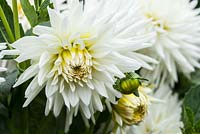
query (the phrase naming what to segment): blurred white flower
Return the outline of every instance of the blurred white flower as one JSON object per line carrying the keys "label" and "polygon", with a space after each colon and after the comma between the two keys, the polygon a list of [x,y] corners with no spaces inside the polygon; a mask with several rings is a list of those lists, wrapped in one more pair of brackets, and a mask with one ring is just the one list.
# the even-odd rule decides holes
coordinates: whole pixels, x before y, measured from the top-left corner
{"label": "blurred white flower", "polygon": [[198,61],[200,58],[200,46],[199,48],[200,42],[200,15],[199,17],[200,10],[195,8],[198,2],[197,0],[190,1],[192,0],[139,0],[141,4],[143,15],[152,20],[149,24],[147,30],[153,31],[157,32],[156,40],[152,48],[144,50],[144,53],[157,59],[161,63],[155,66],[154,71],[143,70],[142,73],[145,78],[148,78],[156,83],[157,86],[162,80],[173,86],[178,80],[177,72],[181,72],[188,76],[191,72],[195,71],[195,67],[200,68],[200,65]]}
{"label": "blurred white flower", "polygon": [[[25,32],[29,29],[31,28],[30,24],[26,17],[24,13],[21,5],[20,0],[17,0],[17,5],[18,13],[19,21],[22,25],[23,29]],[[8,4],[11,8],[12,10],[12,0],[5,0],[9,3]],[[29,0],[29,2],[32,4],[30,5],[34,5],[34,0]]]}
{"label": "blurred white flower", "polygon": [[[0,63],[0,72],[4,72],[7,71],[6,64],[6,62],[1,60]],[[3,50],[7,48],[6,43],[0,43],[0,50]],[[0,83],[5,82],[5,78],[1,77],[0,78]]]}
{"label": "blurred white flower", "polygon": [[146,117],[143,122],[142,121],[139,125],[131,126],[128,132],[128,134],[181,134],[181,127],[183,127],[183,125],[181,121],[181,111],[182,111],[181,107],[181,103],[178,99],[178,98],[177,94],[172,95],[172,90],[166,85],[161,85],[160,88],[152,95],[156,98],[159,98],[166,102],[162,103],[155,103],[150,105],[149,107],[149,111]]}
{"label": "blurred white flower", "polygon": [[[18,63],[31,59],[31,65],[19,78],[14,87],[19,85],[31,78],[33,78],[25,93],[26,101],[23,106],[26,107],[37,95],[44,87],[47,98],[46,108],[45,112],[46,116],[53,108],[54,115],[58,116],[64,104],[67,108],[66,132],[71,123],[74,115],[76,115],[79,109],[85,119],[94,119],[93,114],[96,110],[101,111],[104,109],[100,98],[104,97],[110,102],[115,103],[115,97],[121,97],[121,94],[112,87],[114,83],[114,76],[124,77],[123,71],[136,70],[142,66],[148,68],[152,68],[144,61],[155,62],[154,60],[141,54],[136,53],[135,51],[151,46],[150,41],[155,36],[154,32],[144,34],[140,34],[144,27],[148,22],[147,20],[140,17],[137,13],[138,6],[135,2],[127,0],[122,1],[114,0],[107,0],[99,2],[96,6],[89,6],[85,3],[88,8],[83,9],[83,4],[77,0],[73,0],[68,2],[70,9],[61,13],[56,10],[48,9],[50,18],[51,27],[43,26],[37,26],[33,29],[33,33],[39,36],[27,36],[20,39],[12,44],[12,47],[16,48],[15,52],[19,51],[20,55],[16,60]],[[131,58],[126,56],[127,53],[132,56]],[[129,6],[126,5],[128,2]]]}

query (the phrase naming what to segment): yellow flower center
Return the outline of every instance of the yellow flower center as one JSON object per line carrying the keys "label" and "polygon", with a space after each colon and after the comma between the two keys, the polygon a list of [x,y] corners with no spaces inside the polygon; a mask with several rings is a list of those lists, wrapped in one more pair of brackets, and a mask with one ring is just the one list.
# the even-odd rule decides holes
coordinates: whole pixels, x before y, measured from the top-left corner
{"label": "yellow flower center", "polygon": [[[53,69],[51,70],[56,70],[54,74],[54,77],[61,76],[64,78],[67,83],[75,85],[74,84],[76,83],[80,85],[81,86],[83,86],[83,83],[87,83],[88,81],[88,79],[92,79],[92,65],[93,65],[92,61],[92,57],[90,53],[89,52],[88,47],[92,44],[87,41],[85,41],[85,39],[90,37],[90,34],[86,33],[87,34],[82,34],[78,39],[74,39],[71,41],[70,45],[66,46],[61,48],[59,54],[58,54],[54,56]],[[82,40],[82,43],[78,43],[78,41],[76,40]]]}
{"label": "yellow flower center", "polygon": [[92,58],[90,54],[89,53],[86,48],[82,49],[79,47],[72,47],[72,48],[65,50],[63,50],[62,55],[63,60],[62,65],[63,75],[66,75],[65,79],[66,78],[67,78],[66,81],[72,81],[77,82],[82,81],[87,82],[87,78],[92,78],[91,74],[92,70]]}
{"label": "yellow flower center", "polygon": [[167,22],[157,16],[156,14],[152,13],[146,13],[145,16],[150,19],[152,19],[152,22],[155,27],[161,28],[166,31],[169,31],[170,29],[168,25],[167,26]]}

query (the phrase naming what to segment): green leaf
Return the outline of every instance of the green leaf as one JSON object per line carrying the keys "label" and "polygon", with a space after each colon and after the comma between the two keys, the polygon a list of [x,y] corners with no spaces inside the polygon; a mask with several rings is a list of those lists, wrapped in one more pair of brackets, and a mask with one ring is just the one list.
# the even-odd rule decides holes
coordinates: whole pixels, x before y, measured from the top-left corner
{"label": "green leaf", "polygon": [[196,132],[200,132],[200,119],[195,125],[195,130]]}
{"label": "green leaf", "polygon": [[43,1],[40,7],[40,9],[46,9],[47,7],[48,5],[49,7],[50,1],[51,0],[47,0]]}
{"label": "green leaf", "polygon": [[[3,10],[7,20],[12,30],[14,29],[13,18],[12,10],[11,9],[7,3],[7,1],[5,0],[0,0],[0,4]],[[9,38],[8,37],[6,33],[6,31],[3,25],[1,19],[0,21],[0,32],[1,30],[0,35],[0,42],[5,42],[8,40],[5,40]],[[15,32],[13,31],[12,31],[13,33]]]}
{"label": "green leaf", "polygon": [[184,124],[183,133],[186,134],[200,133],[200,84],[197,84],[190,88],[190,89],[185,96],[183,103],[183,114],[182,119]]}
{"label": "green leaf", "polygon": [[32,6],[28,0],[20,0],[22,5],[23,10],[31,25],[33,27],[37,25],[42,22],[45,22],[49,20],[49,17],[47,9],[48,6],[53,6],[50,4],[50,0],[45,0],[41,2],[42,1],[35,1],[35,4],[38,4],[34,6],[36,7],[36,9]]}
{"label": "green leaf", "polygon": [[38,23],[38,16],[34,8],[35,7],[31,5],[29,1],[30,0],[20,0],[22,7],[22,8],[24,12],[24,13],[29,21],[31,26],[33,27],[37,25]]}
{"label": "green leaf", "polygon": [[186,134],[191,133],[195,131],[194,128],[194,116],[192,110],[188,107],[184,108],[183,109],[183,120],[184,124],[183,133]]}
{"label": "green leaf", "polygon": [[194,85],[191,81],[191,79],[190,79],[183,74],[184,73],[180,73],[179,72],[178,77],[179,82],[175,84],[175,86],[174,90],[175,88],[174,92],[178,93],[180,99],[184,98],[184,97],[186,93],[187,92],[188,92],[192,85]]}
{"label": "green leaf", "polygon": [[18,64],[17,65],[18,68],[20,72],[24,72],[30,65],[30,62],[32,61],[28,60],[23,62],[22,62]]}
{"label": "green leaf", "polygon": [[200,84],[200,80],[199,82],[200,76],[200,70],[198,70],[194,72],[191,74],[191,79],[192,83],[196,84]]}
{"label": "green leaf", "polygon": [[10,71],[2,73],[1,76],[3,76],[6,80],[6,81],[0,84],[0,93],[6,93],[7,94],[11,92],[9,91],[13,88],[12,87],[14,84],[16,80],[19,73],[17,69],[15,69]]}
{"label": "green leaf", "polygon": [[38,14],[38,19],[39,23],[49,21],[49,17],[47,8],[48,6],[52,7],[52,4],[50,4],[50,0],[47,0],[43,1],[39,9]]}
{"label": "green leaf", "polygon": [[184,107],[188,107],[193,111],[194,115],[195,122],[200,119],[200,84],[198,85],[196,85],[191,88],[186,95],[184,99],[183,105]]}
{"label": "green leaf", "polygon": [[0,104],[0,115],[6,117],[8,117],[8,110],[1,102]]}

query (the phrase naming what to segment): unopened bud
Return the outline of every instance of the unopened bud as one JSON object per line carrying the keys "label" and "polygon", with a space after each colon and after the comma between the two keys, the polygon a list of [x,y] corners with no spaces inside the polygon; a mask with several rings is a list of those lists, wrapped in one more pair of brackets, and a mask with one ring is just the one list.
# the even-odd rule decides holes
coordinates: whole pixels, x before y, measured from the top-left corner
{"label": "unopened bud", "polygon": [[116,112],[114,115],[117,114],[120,116],[124,124],[128,125],[132,125],[137,124],[143,120],[147,112],[148,104],[148,99],[146,95],[146,94],[141,91],[139,91],[139,97],[135,96],[134,94],[124,95],[118,100],[118,104],[114,105],[113,106],[113,111]]}
{"label": "unopened bud", "polygon": [[137,96],[139,96],[138,89],[138,88],[141,84],[140,80],[146,80],[141,78],[140,79],[139,75],[135,74],[137,73],[129,72],[131,73],[125,73],[125,77],[124,78],[120,78],[116,77],[117,79],[117,80],[113,86],[114,88],[115,89],[119,91],[123,94],[129,94],[133,93]]}

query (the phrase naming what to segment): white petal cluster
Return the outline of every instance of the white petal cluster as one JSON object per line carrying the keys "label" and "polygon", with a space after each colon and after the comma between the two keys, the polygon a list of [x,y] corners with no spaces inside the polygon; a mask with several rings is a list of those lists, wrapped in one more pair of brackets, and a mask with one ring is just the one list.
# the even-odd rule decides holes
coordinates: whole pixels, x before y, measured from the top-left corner
{"label": "white petal cluster", "polygon": [[178,99],[178,98],[177,94],[172,95],[172,90],[166,85],[161,85],[159,89],[153,94],[154,97],[162,99],[162,100],[166,102],[162,103],[155,104],[157,103],[155,103],[150,105],[149,107],[149,111],[146,117],[143,122],[142,122],[137,126],[131,126],[129,132],[128,130],[128,134],[173,134],[181,134],[181,127],[183,127],[183,125],[181,121],[181,111],[182,111],[181,107],[181,103]]}
{"label": "white petal cluster", "polygon": [[[93,113],[96,111],[103,111],[103,105],[100,98],[105,97],[109,102],[115,103],[115,97],[121,97],[120,93],[113,89],[112,85],[114,84],[114,76],[124,77],[123,71],[136,70],[142,67],[151,68],[146,61],[153,62],[156,61],[135,51],[151,46],[150,42],[154,38],[155,33],[151,32],[144,34],[141,32],[149,21],[139,15],[138,6],[137,2],[126,0],[121,1],[115,0],[103,0],[94,7],[92,4],[86,2],[85,5],[88,8],[84,8],[82,3],[77,0],[73,0],[68,3],[70,8],[68,10],[61,12],[49,8],[48,10],[50,18],[50,26],[37,26],[33,29],[33,33],[38,36],[26,36],[13,43],[11,46],[20,52],[20,53],[16,60],[19,63],[27,60],[31,60],[31,66],[24,71],[20,76],[14,87],[19,85],[32,78],[33,78],[25,93],[26,101],[23,106],[25,107],[36,97],[44,87],[47,99],[45,112],[46,116],[52,109],[55,116],[58,116],[64,104],[67,108],[67,126],[71,124],[73,115],[76,115],[79,109],[84,117],[87,119],[93,118]],[[132,56],[125,56],[128,54]]]}
{"label": "white petal cluster", "polygon": [[175,82],[179,81],[177,73],[180,72],[184,73],[187,77],[191,72],[195,71],[195,68],[200,68],[200,65],[198,61],[200,58],[200,48],[199,44],[200,40],[200,15],[199,17],[200,10],[195,8],[198,2],[197,0],[190,1],[192,0],[139,0],[142,8],[143,15],[147,18],[151,19],[151,21],[147,27],[147,31],[156,31],[157,33],[156,40],[153,46],[149,49],[144,50],[143,52],[148,55],[153,57],[160,62],[154,67],[154,71],[149,71],[143,70],[142,72],[144,77],[148,78],[154,81],[157,85],[163,81],[173,86]]}

